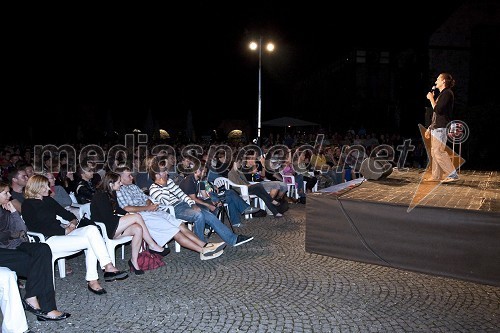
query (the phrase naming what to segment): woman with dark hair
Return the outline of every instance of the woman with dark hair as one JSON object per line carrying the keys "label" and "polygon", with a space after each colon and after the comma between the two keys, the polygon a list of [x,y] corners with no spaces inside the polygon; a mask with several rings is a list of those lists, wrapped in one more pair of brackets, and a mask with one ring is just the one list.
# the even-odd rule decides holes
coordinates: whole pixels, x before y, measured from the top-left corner
{"label": "woman with dark hair", "polygon": [[113,239],[122,236],[132,236],[131,247],[132,245],[131,258],[128,262],[131,271],[138,275],[144,274],[144,271],[139,269],[137,260],[143,239],[148,245],[151,252],[158,253],[163,256],[167,255],[171,251],[160,246],[153,240],[143,219],[140,214],[130,214],[118,205],[116,193],[122,185],[120,175],[113,172],[106,172],[104,179],[92,199],[90,207],[92,220],[104,223],[106,227],[108,238]]}
{"label": "woman with dark hair", "polygon": [[437,78],[435,82],[435,88],[439,90],[439,94],[436,100],[434,97],[434,92],[429,92],[426,97],[430,102],[433,109],[432,121],[425,134],[426,139],[431,138],[431,151],[432,173],[431,177],[423,179],[426,181],[447,183],[457,181],[459,177],[449,155],[446,151],[447,131],[447,127],[450,121],[454,106],[454,94],[451,88],[455,86],[455,81],[449,73],[441,73]]}

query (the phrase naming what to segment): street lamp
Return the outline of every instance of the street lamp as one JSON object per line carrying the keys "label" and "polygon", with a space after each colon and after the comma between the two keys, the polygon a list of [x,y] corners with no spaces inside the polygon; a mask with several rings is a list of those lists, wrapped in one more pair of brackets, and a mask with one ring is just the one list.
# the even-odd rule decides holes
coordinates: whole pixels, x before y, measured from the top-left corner
{"label": "street lamp", "polygon": [[[257,144],[261,145],[260,144],[261,128],[261,79],[262,57],[262,36],[260,35],[258,43],[253,41],[248,45],[252,51],[258,50],[259,54],[259,61],[258,82],[258,109],[257,132]],[[266,44],[266,50],[271,53],[274,49],[274,44],[270,42]]]}

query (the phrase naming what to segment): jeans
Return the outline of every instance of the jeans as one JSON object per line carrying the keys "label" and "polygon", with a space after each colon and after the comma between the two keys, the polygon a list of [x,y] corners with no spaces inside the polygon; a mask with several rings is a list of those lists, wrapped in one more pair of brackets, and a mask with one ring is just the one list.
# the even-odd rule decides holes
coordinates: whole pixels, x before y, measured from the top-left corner
{"label": "jeans", "polygon": [[304,176],[301,174],[295,174],[295,178],[296,184],[295,183],[296,188],[297,189],[295,189],[299,197],[306,197],[306,194],[304,190]]}
{"label": "jeans", "polygon": [[242,212],[250,206],[249,204],[244,201],[238,193],[233,190],[226,190],[225,194],[227,205],[228,203],[229,217],[232,225],[238,225],[241,221],[241,216]]}
{"label": "jeans", "polygon": [[[228,211],[230,221],[232,225],[236,225],[241,223],[241,215],[245,209],[251,206],[244,201],[238,193],[231,189],[225,191],[225,201],[228,206]],[[219,202],[221,201],[218,195],[214,192],[210,192],[210,198],[212,202]]]}
{"label": "jeans", "polygon": [[185,202],[181,202],[174,207],[176,218],[195,223],[194,224],[193,232],[202,240],[209,241],[205,238],[204,231],[206,225],[210,226],[219,236],[223,241],[230,245],[234,245],[237,240],[237,236],[212,213],[203,209],[197,211],[192,208]]}

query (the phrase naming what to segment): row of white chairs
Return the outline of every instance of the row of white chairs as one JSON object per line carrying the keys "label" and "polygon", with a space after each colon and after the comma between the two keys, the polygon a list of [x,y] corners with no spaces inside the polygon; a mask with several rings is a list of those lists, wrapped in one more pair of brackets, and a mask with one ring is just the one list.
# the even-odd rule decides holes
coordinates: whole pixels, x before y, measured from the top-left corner
{"label": "row of white chairs", "polygon": [[[95,221],[96,225],[100,227],[105,244],[112,261],[113,265],[116,265],[116,254],[115,256],[116,247],[121,245],[121,259],[124,260],[125,256],[125,245],[131,242],[133,236],[122,236],[115,239],[111,239],[107,236],[106,227],[103,222]],[[241,191],[241,196],[249,205],[253,201],[255,206],[265,209],[265,204],[261,199],[254,195],[249,195],[247,186],[235,184],[227,178],[223,177],[218,177],[213,183],[218,187],[224,186],[227,190],[233,187],[239,188]],[[64,251],[60,251],[56,249],[52,249],[52,260],[53,282],[55,288],[55,264],[57,261],[60,279],[66,277],[66,267],[65,258],[75,254],[83,250]],[[72,207],[79,209],[80,218],[82,218],[85,214],[87,218],[91,219],[90,203],[83,204],[79,204],[73,192],[69,194],[73,202]],[[28,235],[31,242],[46,242],[46,237],[41,233],[28,231]],[[167,211],[175,217],[174,206],[167,206]],[[180,252],[181,245],[175,242],[175,251]],[[192,223],[183,220],[187,225],[190,230],[192,230]],[[58,216],[62,223],[70,223],[64,220]],[[252,215],[248,214],[244,217],[248,218]]]}
{"label": "row of white chairs", "polygon": [[[295,176],[291,175],[285,175],[281,174],[283,178],[287,177],[288,179],[286,183],[288,187],[288,190],[287,195],[292,198],[299,199],[299,195],[297,187],[297,184],[295,180]],[[318,188],[318,182],[316,182],[316,183],[312,189],[312,192],[317,192]],[[303,186],[303,190],[305,194],[306,192],[306,182],[304,181]],[[314,172],[309,172],[309,174],[313,177],[315,177]]]}

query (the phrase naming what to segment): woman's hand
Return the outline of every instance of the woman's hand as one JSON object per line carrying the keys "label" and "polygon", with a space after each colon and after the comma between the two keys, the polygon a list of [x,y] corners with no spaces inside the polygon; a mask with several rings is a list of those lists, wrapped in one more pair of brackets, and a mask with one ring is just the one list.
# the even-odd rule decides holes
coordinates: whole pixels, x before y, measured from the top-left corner
{"label": "woman's hand", "polygon": [[2,204],[2,207],[7,210],[13,213],[14,212],[16,212],[16,209],[10,200],[9,202],[8,202],[4,204]]}
{"label": "woman's hand", "polygon": [[69,234],[77,228],[75,224],[71,223],[65,228],[65,234],[67,235]]}

